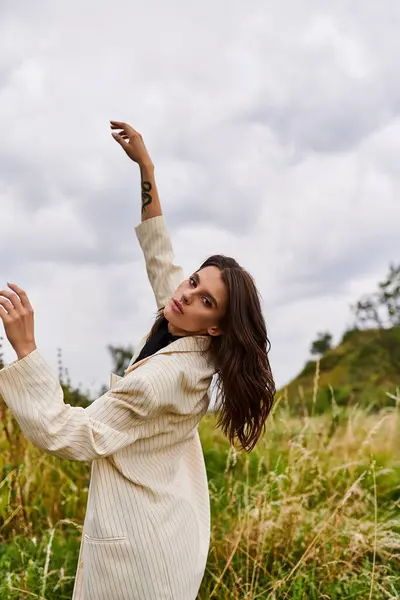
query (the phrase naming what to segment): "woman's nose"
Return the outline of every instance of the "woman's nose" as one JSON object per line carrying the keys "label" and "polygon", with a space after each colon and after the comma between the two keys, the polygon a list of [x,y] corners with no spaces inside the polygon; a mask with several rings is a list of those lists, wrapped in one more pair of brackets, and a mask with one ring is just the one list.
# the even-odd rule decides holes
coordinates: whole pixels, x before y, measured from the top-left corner
{"label": "woman's nose", "polygon": [[188,304],[189,302],[189,296],[186,294],[182,294],[182,298],[181,299],[184,304]]}

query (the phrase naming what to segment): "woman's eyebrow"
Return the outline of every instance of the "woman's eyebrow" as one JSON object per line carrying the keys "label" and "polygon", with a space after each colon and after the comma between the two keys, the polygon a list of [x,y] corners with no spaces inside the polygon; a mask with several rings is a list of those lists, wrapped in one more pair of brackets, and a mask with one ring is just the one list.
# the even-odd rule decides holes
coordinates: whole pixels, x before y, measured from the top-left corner
{"label": "woman's eyebrow", "polygon": [[[205,292],[206,294],[214,304],[215,308],[218,308],[218,304],[217,301],[213,295],[208,292]],[[192,275],[192,276],[195,280],[198,285],[200,284],[200,277],[198,273],[197,272]]]}

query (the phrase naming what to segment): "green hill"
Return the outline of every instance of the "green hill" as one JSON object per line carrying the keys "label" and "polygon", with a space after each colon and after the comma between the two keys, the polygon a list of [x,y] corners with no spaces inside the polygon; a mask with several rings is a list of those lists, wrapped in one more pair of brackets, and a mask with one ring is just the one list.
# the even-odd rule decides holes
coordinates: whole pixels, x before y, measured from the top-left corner
{"label": "green hill", "polygon": [[[292,407],[310,411],[315,401],[314,409],[316,413],[325,412],[332,404],[332,393],[338,405],[352,405],[357,404],[364,407],[380,408],[384,406],[394,406],[395,400],[386,394],[396,395],[396,390],[400,389],[400,325],[389,329],[352,330],[345,333],[339,345],[325,353],[320,360],[318,373],[317,361],[309,361],[300,374],[281,390],[278,394],[283,394]],[[318,390],[314,399],[313,388],[318,377]]]}

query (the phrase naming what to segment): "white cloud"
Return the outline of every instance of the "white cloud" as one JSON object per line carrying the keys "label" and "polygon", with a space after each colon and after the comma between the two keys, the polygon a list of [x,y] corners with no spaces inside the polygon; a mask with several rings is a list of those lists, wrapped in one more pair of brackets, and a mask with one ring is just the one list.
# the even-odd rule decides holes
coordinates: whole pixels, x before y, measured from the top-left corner
{"label": "white cloud", "polygon": [[[318,330],[329,329],[337,341],[351,318],[348,305],[385,275],[389,261],[398,259],[399,175],[397,167],[400,133],[399,35],[400,4],[367,1],[358,6],[347,2],[323,3],[315,0],[262,2],[218,2],[189,5],[183,1],[135,3],[67,2],[53,3],[43,0],[31,5],[15,2],[0,10],[0,280],[23,284],[35,305],[37,338],[43,353],[56,368],[56,349],[61,346],[73,382],[96,389],[108,382],[111,363],[106,344],[135,344],[151,324],[155,306],[133,230],[140,217],[139,172],[110,138],[108,119],[128,120],[142,133],[156,165],[157,182],[178,259],[189,272],[211,253],[231,254],[254,275],[262,296],[272,349],[271,361],[278,385],[285,383],[303,366],[311,342]],[[14,360],[15,354],[6,346],[5,359]]]}

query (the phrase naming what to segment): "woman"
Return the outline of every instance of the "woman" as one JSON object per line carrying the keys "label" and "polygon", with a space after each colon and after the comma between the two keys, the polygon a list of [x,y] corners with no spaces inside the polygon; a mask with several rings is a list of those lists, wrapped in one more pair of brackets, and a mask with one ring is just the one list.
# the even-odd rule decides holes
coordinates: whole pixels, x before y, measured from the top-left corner
{"label": "woman", "polygon": [[208,390],[214,373],[219,376],[220,405],[217,420],[232,444],[237,440],[245,451],[251,451],[265,429],[264,425],[272,404],[275,388],[267,355],[269,343],[256,289],[252,277],[233,259],[218,255],[208,258],[188,280],[174,263],[172,249],[162,214],[154,176],[154,167],[140,134],[125,123],[111,121],[114,138],[141,170],[142,202],[142,222],[136,230],[159,311],[149,335],[143,339],[122,378],[112,374],[110,390],[85,409],[64,404],[62,387],[35,345],[34,314],[26,293],[14,284],[8,284],[12,292],[0,290],[0,314],[8,338],[19,358],[0,371],[0,392],[28,438],[47,453],[72,460],[92,461],[91,479],[74,591],[73,600],[190,600],[196,598],[205,571],[210,539],[210,508],[205,465],[197,427],[209,404]]}

